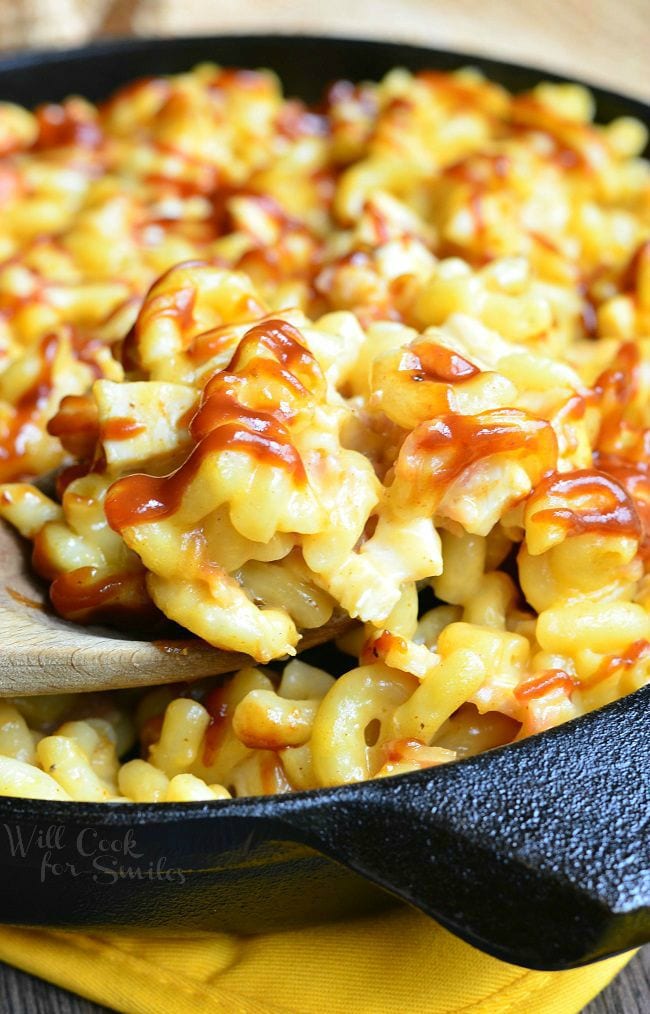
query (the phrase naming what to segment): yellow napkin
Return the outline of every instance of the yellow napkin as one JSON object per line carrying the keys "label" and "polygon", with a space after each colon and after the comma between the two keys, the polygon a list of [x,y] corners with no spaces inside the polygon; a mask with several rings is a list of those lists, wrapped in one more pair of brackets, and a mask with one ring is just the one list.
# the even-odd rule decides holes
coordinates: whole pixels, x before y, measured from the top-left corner
{"label": "yellow napkin", "polygon": [[0,928],[0,959],[126,1014],[325,1014],[458,1014],[503,1014],[525,1010],[527,1014],[569,1014],[580,1011],[632,957],[631,952],[579,970],[552,973],[528,971],[491,958],[464,943],[416,911],[401,906],[379,915],[287,932],[245,938],[224,934],[205,935],[175,939],[121,934],[82,935],[77,933]]}

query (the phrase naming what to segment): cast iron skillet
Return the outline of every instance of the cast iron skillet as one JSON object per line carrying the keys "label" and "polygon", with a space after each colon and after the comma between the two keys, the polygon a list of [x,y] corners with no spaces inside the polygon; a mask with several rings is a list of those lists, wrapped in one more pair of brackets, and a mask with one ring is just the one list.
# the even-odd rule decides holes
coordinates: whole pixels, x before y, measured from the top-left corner
{"label": "cast iron skillet", "polygon": [[[426,912],[463,938],[499,958],[536,968],[561,969],[579,965],[650,941],[650,686],[604,709],[542,735],[458,763],[394,778],[293,795],[200,804],[102,806],[0,799],[0,921],[17,924],[82,928],[142,928],[177,932],[218,929],[253,932],[364,912],[399,897]],[[146,74],[180,71],[208,58],[229,65],[271,67],[280,73],[288,92],[316,100],[324,85],[336,78],[375,79],[394,66],[451,69],[471,63],[516,92],[554,75],[492,61],[398,44],[296,37],[227,37],[109,43],[73,52],[18,55],[0,61],[0,97],[30,105],[76,92],[99,99],[124,82]],[[649,122],[649,110],[640,103],[596,89],[599,118],[632,115]]]}

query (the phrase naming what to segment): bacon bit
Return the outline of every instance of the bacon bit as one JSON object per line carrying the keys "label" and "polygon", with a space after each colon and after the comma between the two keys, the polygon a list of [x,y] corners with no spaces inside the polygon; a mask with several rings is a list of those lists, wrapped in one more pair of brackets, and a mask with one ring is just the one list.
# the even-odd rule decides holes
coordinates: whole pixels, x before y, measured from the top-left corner
{"label": "bacon bit", "polygon": [[515,698],[522,702],[538,699],[553,691],[562,689],[569,698],[576,688],[580,687],[581,682],[562,669],[549,669],[540,674],[529,678],[521,683],[514,691]]}

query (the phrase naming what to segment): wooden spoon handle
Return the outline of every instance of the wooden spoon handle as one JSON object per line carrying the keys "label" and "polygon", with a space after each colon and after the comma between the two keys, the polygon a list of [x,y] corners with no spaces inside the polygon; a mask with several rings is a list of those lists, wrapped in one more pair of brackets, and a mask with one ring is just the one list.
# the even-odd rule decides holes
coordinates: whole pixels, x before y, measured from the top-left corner
{"label": "wooden spoon handle", "polygon": [[[111,631],[96,633],[41,612],[37,604],[30,606],[19,601],[13,602],[3,587],[0,594],[0,697],[111,689],[167,683],[226,673],[256,663],[246,654],[221,651],[197,639],[157,641],[129,640]],[[301,650],[323,643],[339,635],[352,624],[348,617],[338,616],[323,627],[305,632],[298,646]]]}
{"label": "wooden spoon handle", "polygon": [[[128,638],[121,632],[101,628],[88,628],[63,620],[49,610],[44,587],[33,574],[21,539],[6,525],[0,523],[0,697],[103,690],[168,683],[227,673],[255,663],[246,654],[221,651],[193,637],[183,640],[149,641]],[[335,612],[327,625],[304,632],[298,647],[303,650],[333,639],[354,624],[348,616]]]}

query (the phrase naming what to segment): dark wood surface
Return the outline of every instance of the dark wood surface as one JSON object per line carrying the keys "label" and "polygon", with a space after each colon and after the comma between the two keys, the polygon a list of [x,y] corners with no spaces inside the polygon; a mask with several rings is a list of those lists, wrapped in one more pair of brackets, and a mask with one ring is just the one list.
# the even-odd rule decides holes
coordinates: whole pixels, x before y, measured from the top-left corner
{"label": "dark wood surface", "polygon": [[[98,1006],[40,980],[0,963],[0,1011],[4,1014],[82,1014],[106,1014],[107,1008]],[[646,1014],[650,1009],[650,945],[644,948],[612,983],[584,1010],[583,1014]]]}

